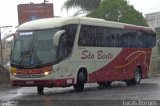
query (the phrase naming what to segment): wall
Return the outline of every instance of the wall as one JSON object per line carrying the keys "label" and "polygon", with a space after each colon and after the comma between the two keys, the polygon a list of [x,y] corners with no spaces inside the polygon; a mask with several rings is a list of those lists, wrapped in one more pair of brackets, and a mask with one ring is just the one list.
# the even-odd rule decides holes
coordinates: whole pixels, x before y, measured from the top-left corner
{"label": "wall", "polygon": [[158,64],[157,59],[157,49],[158,47],[157,46],[153,48],[152,53],[151,60],[149,68],[149,77],[156,76],[158,72],[157,69],[158,71],[158,66],[157,62]]}
{"label": "wall", "polygon": [[4,84],[2,85],[7,84],[11,83],[10,82],[10,78],[8,70],[7,70],[3,67],[0,65],[0,85]]}

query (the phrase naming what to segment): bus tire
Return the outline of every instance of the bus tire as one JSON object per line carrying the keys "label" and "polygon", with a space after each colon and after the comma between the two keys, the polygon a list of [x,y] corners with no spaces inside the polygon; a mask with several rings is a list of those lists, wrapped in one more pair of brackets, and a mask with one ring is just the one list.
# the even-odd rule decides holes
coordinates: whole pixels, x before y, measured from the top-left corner
{"label": "bus tire", "polygon": [[107,81],[106,83],[105,81],[105,86],[107,87],[111,86],[112,81],[111,83],[111,81]]}
{"label": "bus tire", "polygon": [[103,86],[104,85],[103,82],[99,82],[97,83],[99,86]]}
{"label": "bus tire", "polygon": [[127,86],[129,86],[133,85],[133,80],[129,79],[125,81]]}
{"label": "bus tire", "polygon": [[38,95],[44,95],[44,91],[43,93],[44,90],[44,87],[40,86],[37,86],[37,91]]}
{"label": "bus tire", "polygon": [[136,85],[136,84],[140,84],[141,80],[141,71],[139,67],[136,67],[135,71],[134,72],[134,78],[132,79],[126,80],[126,82],[127,86]]}
{"label": "bus tire", "polygon": [[85,78],[84,74],[81,70],[80,74],[79,72],[77,78],[77,82],[74,86],[74,89],[77,93],[83,91],[84,88]]}
{"label": "bus tire", "polygon": [[111,83],[111,81],[108,81],[104,82],[98,82],[98,85],[103,88],[111,86],[112,81]]}
{"label": "bus tire", "polygon": [[136,67],[134,75],[133,84],[136,84],[134,85],[139,84],[140,84],[141,80],[141,69],[138,67]]}

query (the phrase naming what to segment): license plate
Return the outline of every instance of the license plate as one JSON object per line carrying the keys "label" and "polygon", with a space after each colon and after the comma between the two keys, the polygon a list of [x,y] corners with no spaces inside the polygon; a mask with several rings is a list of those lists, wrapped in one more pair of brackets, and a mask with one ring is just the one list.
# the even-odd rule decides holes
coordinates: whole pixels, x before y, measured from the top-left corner
{"label": "license plate", "polygon": [[34,81],[27,81],[24,83],[29,85],[30,84],[34,84]]}

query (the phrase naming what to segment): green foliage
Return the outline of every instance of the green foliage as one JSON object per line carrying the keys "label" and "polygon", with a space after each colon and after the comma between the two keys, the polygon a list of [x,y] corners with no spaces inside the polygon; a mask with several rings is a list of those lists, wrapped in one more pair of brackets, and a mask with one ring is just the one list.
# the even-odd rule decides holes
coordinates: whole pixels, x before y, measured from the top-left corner
{"label": "green foliage", "polygon": [[111,21],[119,22],[131,24],[143,26],[148,26],[146,22],[146,21],[141,13],[134,9],[134,7],[128,4],[129,3],[125,0],[67,0],[64,4],[62,8],[62,9],[64,8],[68,10],[68,9],[73,8],[81,8],[83,12],[84,11],[87,11],[91,13],[87,15],[88,17],[99,18],[100,18]]}
{"label": "green foliage", "polygon": [[106,20],[119,22],[138,25],[144,26],[148,26],[142,14],[143,13],[141,13],[134,9],[134,7],[130,5],[127,4],[129,3],[125,0],[103,0],[103,1],[99,8],[90,13],[88,16],[89,17],[101,18]]}
{"label": "green foliage", "polygon": [[74,8],[80,8],[84,11],[89,11],[89,12],[94,10],[98,8],[101,2],[101,0],[67,0],[64,4],[62,8],[63,10],[63,8],[68,10],[67,11],[69,10],[67,9]]}

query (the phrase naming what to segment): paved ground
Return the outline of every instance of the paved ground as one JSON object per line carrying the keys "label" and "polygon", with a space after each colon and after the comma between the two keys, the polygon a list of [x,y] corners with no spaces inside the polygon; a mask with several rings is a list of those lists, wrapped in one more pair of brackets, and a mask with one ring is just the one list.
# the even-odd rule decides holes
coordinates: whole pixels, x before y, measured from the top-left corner
{"label": "paved ground", "polygon": [[147,79],[141,81],[143,82],[139,85],[133,86],[126,86],[126,84],[122,82],[114,82],[111,87],[103,89],[100,89],[97,84],[89,84],[85,85],[85,89],[84,91],[80,93],[76,93],[74,92],[72,87],[66,88],[45,88],[44,93],[46,94],[42,96],[37,95],[36,88],[37,87],[26,87],[14,88],[10,86],[0,86],[0,101],[1,99],[0,105],[5,106],[57,106],[106,106],[108,103],[108,106],[160,106],[160,102],[157,100],[160,100],[160,77],[154,77]]}

